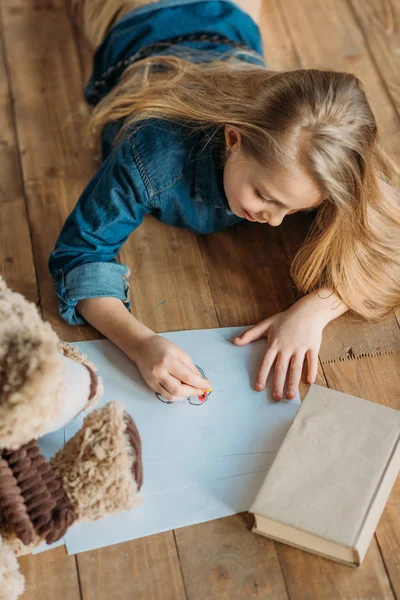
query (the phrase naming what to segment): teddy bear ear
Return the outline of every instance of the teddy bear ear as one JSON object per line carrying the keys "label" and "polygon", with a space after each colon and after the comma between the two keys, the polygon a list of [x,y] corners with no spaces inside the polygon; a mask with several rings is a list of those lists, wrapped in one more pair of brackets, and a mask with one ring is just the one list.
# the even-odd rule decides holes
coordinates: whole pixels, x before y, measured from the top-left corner
{"label": "teddy bear ear", "polygon": [[18,562],[14,552],[4,539],[0,535],[0,599],[17,600],[24,591],[24,578],[20,572]]}
{"label": "teddy bear ear", "polygon": [[87,402],[84,408],[86,410],[96,405],[99,399],[103,394],[104,390],[102,381],[97,372],[97,368],[88,358],[85,354],[81,352],[75,347],[64,341],[60,341],[59,346],[66,360],[74,361],[83,365],[87,368],[90,376],[90,390]]}
{"label": "teddy bear ear", "polygon": [[0,287],[0,448],[15,449],[34,438],[38,438],[46,428],[56,417],[62,402],[64,387],[64,368],[62,356],[58,348],[58,338],[49,323],[44,323],[35,305],[24,298],[21,294],[12,292],[1,279]]}

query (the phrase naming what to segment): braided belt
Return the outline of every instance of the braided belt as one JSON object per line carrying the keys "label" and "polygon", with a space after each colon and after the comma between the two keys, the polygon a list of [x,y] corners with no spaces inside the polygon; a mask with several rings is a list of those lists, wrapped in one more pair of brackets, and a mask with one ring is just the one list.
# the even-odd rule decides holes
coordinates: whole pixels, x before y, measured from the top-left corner
{"label": "braided belt", "polygon": [[118,62],[103,73],[100,78],[93,83],[93,88],[87,95],[89,102],[95,104],[112,89],[127,67],[137,61],[147,57],[168,45],[174,44],[178,44],[185,41],[200,41],[217,42],[239,48],[249,50],[248,46],[240,42],[236,42],[225,36],[220,35],[207,32],[199,32],[197,33],[188,34],[173,37],[145,46],[133,55]]}

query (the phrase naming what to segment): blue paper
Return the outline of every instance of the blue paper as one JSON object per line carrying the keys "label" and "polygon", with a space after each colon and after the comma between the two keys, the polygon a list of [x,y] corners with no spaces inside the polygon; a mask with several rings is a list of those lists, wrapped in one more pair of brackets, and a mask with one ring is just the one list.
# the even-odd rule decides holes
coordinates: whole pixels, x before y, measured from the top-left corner
{"label": "blue paper", "polygon": [[249,509],[266,475],[265,471],[221,479],[204,484],[145,497],[142,505],[128,512],[111,515],[99,521],[74,525],[69,529],[65,538],[68,554],[73,554],[151,535],[162,532],[235,514]]}
{"label": "blue paper", "polygon": [[[266,348],[265,339],[240,348],[229,341],[244,331],[242,327],[167,333],[163,335],[186,351],[210,380],[213,386],[212,393],[204,404],[192,405],[188,399],[169,404],[160,401],[144,382],[136,366],[107,339],[73,344],[95,363],[103,380],[105,391],[98,407],[111,400],[121,401],[136,422],[142,441],[144,473],[143,504],[132,511],[109,516],[97,522],[74,525],[65,536],[68,553],[75,553],[225,516],[248,510],[300,406],[300,398],[276,403],[271,396],[271,378],[265,392],[255,392],[254,387],[258,370]],[[66,440],[82,427],[84,415],[80,415],[66,426]]]}

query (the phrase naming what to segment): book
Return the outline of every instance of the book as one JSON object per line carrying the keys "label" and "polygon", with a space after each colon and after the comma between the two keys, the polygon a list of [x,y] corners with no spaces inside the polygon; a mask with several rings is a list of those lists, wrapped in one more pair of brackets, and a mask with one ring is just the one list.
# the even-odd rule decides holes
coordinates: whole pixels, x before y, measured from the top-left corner
{"label": "book", "polygon": [[282,443],[250,510],[255,516],[253,531],[278,541],[353,567],[361,565],[400,469],[400,411],[369,401],[316,385],[311,385]]}

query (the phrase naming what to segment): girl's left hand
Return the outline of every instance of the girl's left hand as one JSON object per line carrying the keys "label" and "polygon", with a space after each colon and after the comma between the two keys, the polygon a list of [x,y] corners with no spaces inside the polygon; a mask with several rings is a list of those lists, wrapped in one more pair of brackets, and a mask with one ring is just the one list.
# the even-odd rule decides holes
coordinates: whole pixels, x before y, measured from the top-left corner
{"label": "girl's left hand", "polygon": [[302,371],[304,359],[307,358],[308,364],[308,382],[313,383],[316,379],[318,368],[318,355],[322,339],[322,332],[327,322],[325,313],[318,310],[310,295],[302,298],[287,310],[264,320],[232,341],[237,345],[245,345],[262,337],[267,337],[268,346],[257,377],[256,389],[261,392],[265,387],[268,376],[273,365],[276,362],[273,383],[273,398],[278,401],[284,397],[285,382],[288,378],[286,398],[293,399],[297,393]]}

